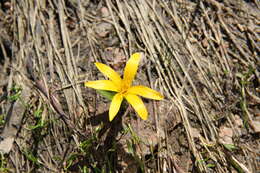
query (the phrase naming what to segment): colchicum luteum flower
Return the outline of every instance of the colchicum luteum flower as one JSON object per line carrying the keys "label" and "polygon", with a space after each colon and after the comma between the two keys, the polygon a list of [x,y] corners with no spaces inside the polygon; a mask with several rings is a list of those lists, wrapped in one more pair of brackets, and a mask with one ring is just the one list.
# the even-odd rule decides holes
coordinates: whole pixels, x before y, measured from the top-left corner
{"label": "colchicum luteum flower", "polygon": [[141,53],[134,53],[130,58],[127,63],[124,70],[123,80],[118,73],[108,66],[99,62],[95,63],[96,67],[107,77],[110,79],[108,80],[103,80],[91,81],[85,82],[85,86],[93,88],[99,90],[103,90],[116,92],[112,99],[112,101],[109,110],[109,120],[112,121],[117,114],[120,108],[123,99],[126,99],[131,105],[140,117],[144,120],[146,120],[148,116],[148,113],[145,106],[143,102],[139,96],[151,99],[160,100],[164,97],[158,92],[145,86],[140,85],[132,86],[132,82],[137,72],[138,67],[141,57]]}

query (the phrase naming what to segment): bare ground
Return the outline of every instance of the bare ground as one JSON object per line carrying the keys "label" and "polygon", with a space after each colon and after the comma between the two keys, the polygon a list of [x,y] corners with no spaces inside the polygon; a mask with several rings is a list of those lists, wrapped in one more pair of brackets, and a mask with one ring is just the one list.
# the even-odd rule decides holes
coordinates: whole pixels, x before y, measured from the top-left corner
{"label": "bare ground", "polygon": [[[260,173],[260,145],[259,141],[260,127],[260,63],[259,59],[260,47],[259,42],[260,22],[259,1],[227,0],[112,0],[93,1],[87,0],[51,0],[33,1],[5,0],[0,2],[0,130],[1,134],[0,149],[1,153],[0,172],[123,172],[128,173],[151,172],[167,173],[174,172],[217,172],[222,173],[231,172]],[[161,92],[166,98],[162,101],[144,100],[149,112],[149,120],[143,122],[127,104],[122,107],[119,114],[112,122],[108,122],[109,101],[98,94],[95,90],[83,87],[84,81],[102,79],[103,77],[94,66],[94,61],[104,62],[121,73],[130,55],[135,52],[142,52],[144,56],[134,83],[148,86]]]}

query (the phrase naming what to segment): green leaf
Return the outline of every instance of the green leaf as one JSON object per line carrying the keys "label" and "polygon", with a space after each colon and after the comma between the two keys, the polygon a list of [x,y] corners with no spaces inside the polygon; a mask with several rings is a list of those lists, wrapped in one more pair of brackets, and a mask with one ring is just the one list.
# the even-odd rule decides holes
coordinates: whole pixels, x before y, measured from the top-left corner
{"label": "green leaf", "polygon": [[41,113],[42,115],[43,110],[39,109],[34,112],[34,116],[37,118],[41,118]]}
{"label": "green leaf", "polygon": [[210,168],[214,168],[216,166],[213,164],[207,164],[206,167]]}
{"label": "green leaf", "polygon": [[113,98],[116,93],[117,92],[102,90],[98,90],[96,91],[104,97],[111,101],[112,101]]}
{"label": "green leaf", "polygon": [[128,140],[126,141],[127,143],[128,152],[132,154],[133,156],[134,152],[132,141]]}
{"label": "green leaf", "polygon": [[237,147],[231,144],[223,144],[223,145],[227,150],[231,151],[237,149]]}
{"label": "green leaf", "polygon": [[26,151],[23,151],[23,153],[26,157],[26,158],[35,164],[39,166],[40,166],[40,164],[38,160],[37,156],[36,156],[31,152],[27,151],[29,152]]}
{"label": "green leaf", "polygon": [[36,124],[38,125],[34,125],[27,127],[31,130],[34,130],[38,128],[41,128],[43,126],[40,124]]}

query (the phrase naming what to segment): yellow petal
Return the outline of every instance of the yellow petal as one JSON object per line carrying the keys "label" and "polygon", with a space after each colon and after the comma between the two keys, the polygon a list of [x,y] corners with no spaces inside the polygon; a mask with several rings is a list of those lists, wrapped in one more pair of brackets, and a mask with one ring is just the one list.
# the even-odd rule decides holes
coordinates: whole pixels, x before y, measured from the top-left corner
{"label": "yellow petal", "polygon": [[143,120],[146,120],[148,116],[148,113],[145,106],[143,102],[140,98],[140,97],[137,96],[133,94],[126,94],[125,97],[126,99],[132,106],[138,114]]}
{"label": "yellow petal", "polygon": [[104,64],[100,63],[96,62],[98,63],[95,63],[96,66],[99,70],[101,72],[106,76],[112,81],[116,84],[120,84],[122,80],[119,74],[113,70],[113,69],[108,66]]}
{"label": "yellow petal", "polygon": [[88,87],[100,90],[103,90],[114,91],[118,92],[119,90],[118,86],[113,83],[112,81],[108,80],[99,80],[95,81],[91,81],[85,82],[85,86]]}
{"label": "yellow petal", "polygon": [[138,67],[141,57],[141,53],[134,53],[130,58],[127,63],[124,70],[124,79],[125,85],[131,86],[131,84],[137,72]]}
{"label": "yellow petal", "polygon": [[112,121],[118,112],[120,108],[123,98],[122,94],[119,94],[119,93],[115,95],[112,100],[109,110],[109,121]]}
{"label": "yellow petal", "polygon": [[159,100],[163,99],[163,96],[158,92],[145,86],[134,86],[130,88],[129,88],[127,92],[131,94],[135,94],[146,98],[152,99]]}

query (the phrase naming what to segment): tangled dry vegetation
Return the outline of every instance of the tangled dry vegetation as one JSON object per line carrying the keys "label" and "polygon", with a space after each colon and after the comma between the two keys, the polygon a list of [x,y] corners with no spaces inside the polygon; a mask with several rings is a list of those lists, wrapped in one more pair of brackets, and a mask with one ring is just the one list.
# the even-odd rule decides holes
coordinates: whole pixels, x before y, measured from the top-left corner
{"label": "tangled dry vegetation", "polygon": [[[0,129],[1,135],[0,148],[1,152],[0,165],[0,172],[123,172],[127,173],[148,172],[168,173],[173,172],[216,172],[220,173],[233,172],[260,173],[260,147],[259,143],[260,125],[260,79],[259,42],[260,22],[259,1],[230,0],[60,0],[22,1],[18,0],[3,0],[0,6],[0,72]],[[94,62],[100,61],[121,72],[128,58],[133,52],[143,52],[144,58],[138,72],[136,83],[148,86],[161,92],[166,98],[162,101],[145,101],[149,112],[149,120],[143,122],[135,114],[131,107],[123,107],[116,119],[109,123],[108,118],[109,101],[91,89],[84,88],[83,81],[100,79],[103,77],[94,66]]]}

